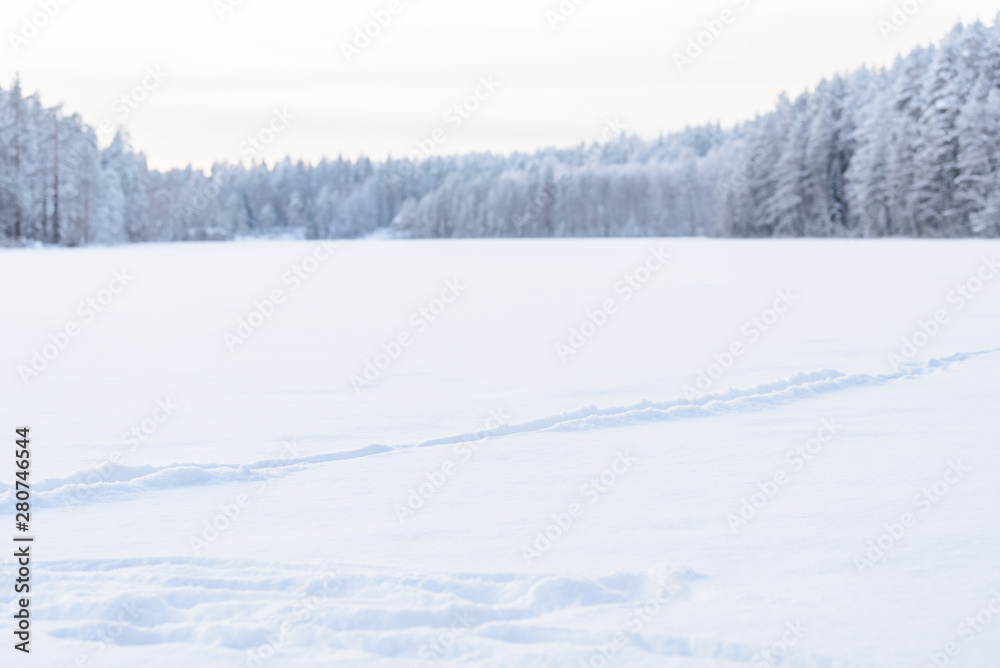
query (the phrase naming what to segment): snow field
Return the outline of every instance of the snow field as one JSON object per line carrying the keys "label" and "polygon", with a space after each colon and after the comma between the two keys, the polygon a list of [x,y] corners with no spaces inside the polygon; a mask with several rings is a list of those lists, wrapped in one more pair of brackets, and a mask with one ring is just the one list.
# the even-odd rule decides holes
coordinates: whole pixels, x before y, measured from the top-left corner
{"label": "snow field", "polygon": [[[960,308],[952,300],[997,252],[984,242],[744,242],[693,240],[596,240],[508,242],[344,242],[293,292],[281,277],[316,251],[309,241],[0,252],[0,277],[30,288],[4,291],[6,369],[0,388],[9,428],[27,423],[33,430],[33,523],[36,529],[35,650],[25,665],[386,666],[925,666],[944,651],[950,667],[986,667],[1000,651],[1000,628],[989,609],[999,583],[997,399],[999,291],[987,280]],[[16,371],[123,268],[135,278],[27,384]],[[562,360],[557,349],[661,245],[671,256],[574,354]],[[467,288],[359,393],[351,380],[435,300],[449,279]],[[224,338],[275,288],[288,298],[232,350]],[[6,517],[13,506],[10,472],[0,469],[0,508]],[[1,565],[0,600],[12,605],[10,561]],[[780,315],[774,304],[782,293],[797,299]]]}

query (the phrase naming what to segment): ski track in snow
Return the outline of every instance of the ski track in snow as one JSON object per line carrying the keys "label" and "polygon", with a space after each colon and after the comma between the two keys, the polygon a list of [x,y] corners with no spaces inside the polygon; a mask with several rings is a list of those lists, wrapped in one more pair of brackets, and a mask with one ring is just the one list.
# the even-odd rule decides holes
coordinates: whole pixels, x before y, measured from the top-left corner
{"label": "ski track in snow", "polygon": [[[126,647],[181,643],[246,653],[272,643],[282,652],[365,654],[369,658],[422,664],[430,651],[436,660],[467,664],[487,655],[520,656],[514,665],[548,665],[554,655],[577,663],[620,630],[628,636],[628,648],[659,657],[683,657],[748,664],[761,648],[747,644],[659,635],[628,616],[660,596],[664,608],[689,599],[692,586],[705,577],[685,568],[666,568],[640,573],[619,573],[597,578],[512,574],[392,574],[371,569],[200,558],[137,559],[48,562],[35,576],[37,591],[43,592],[33,610],[33,619],[55,638],[87,643],[102,642]],[[788,654],[782,665],[827,667],[850,665],[833,658]],[[448,631],[457,639],[445,649],[434,642]],[[611,620],[609,628],[594,627],[596,617]],[[0,603],[8,603],[12,595],[4,587]]]}
{"label": "ski track in snow", "polygon": [[[785,380],[761,384],[748,389],[735,389],[694,399],[679,399],[663,402],[642,401],[632,405],[602,409],[591,406],[515,424],[415,443],[393,446],[372,444],[358,449],[293,458],[264,460],[244,465],[210,464],[176,464],[165,466],[116,466],[108,462],[66,477],[43,480],[32,485],[33,507],[76,506],[87,503],[129,500],[150,492],[186,487],[266,480],[296,472],[319,464],[371,456],[409,449],[494,439],[518,434],[620,427],[655,421],[667,421],[766,410],[842,390],[883,385],[896,381],[916,378],[940,371],[974,358],[1000,352],[1000,347],[989,350],[957,354],[920,363],[912,363],[893,373],[875,375],[863,373],[849,375],[832,370],[796,373]],[[13,486],[0,483],[0,512],[13,512],[15,500]]]}

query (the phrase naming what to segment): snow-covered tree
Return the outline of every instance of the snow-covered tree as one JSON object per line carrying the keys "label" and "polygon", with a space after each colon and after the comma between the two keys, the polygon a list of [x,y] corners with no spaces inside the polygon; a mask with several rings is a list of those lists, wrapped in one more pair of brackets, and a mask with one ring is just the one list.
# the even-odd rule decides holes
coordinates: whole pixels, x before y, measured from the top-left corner
{"label": "snow-covered tree", "polygon": [[633,136],[608,137],[569,148],[547,148],[504,156],[487,153],[410,160],[330,159],[311,165],[286,159],[276,164],[218,164],[207,174],[189,167],[162,172],[150,169],[122,131],[105,148],[98,145],[95,131],[59,108],[44,108],[37,95],[26,95],[18,79],[0,93],[0,235],[7,243],[40,242],[70,245],[155,240],[228,239],[236,236],[296,233],[312,238],[359,237],[383,227],[411,237],[487,237],[668,235],[793,236],[1000,236],[1000,26],[975,23],[954,28],[938,46],[918,48],[886,69],[865,69],[831,78],[795,98],[781,97],[773,111],[726,130],[714,123],[646,140]]}

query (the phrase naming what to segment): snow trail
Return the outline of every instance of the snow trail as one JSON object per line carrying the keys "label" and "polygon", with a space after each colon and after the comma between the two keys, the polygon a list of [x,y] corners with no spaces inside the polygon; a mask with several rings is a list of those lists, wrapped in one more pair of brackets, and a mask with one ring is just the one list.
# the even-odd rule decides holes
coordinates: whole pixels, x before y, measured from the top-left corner
{"label": "snow trail", "polygon": [[[883,385],[947,370],[965,361],[999,352],[1000,347],[988,350],[962,353],[908,365],[893,373],[877,374],[858,373],[849,375],[835,370],[799,372],[784,380],[764,383],[745,389],[734,388],[718,394],[709,394],[699,398],[656,402],[645,400],[632,405],[604,408],[589,406],[524,422],[413,443],[393,446],[374,444],[355,449],[295,458],[263,460],[249,464],[175,464],[163,466],[115,466],[105,463],[106,470],[91,468],[66,477],[46,479],[33,485],[34,507],[74,506],[88,503],[127,500],[149,492],[186,487],[258,481],[287,475],[316,465],[426,447],[479,441],[529,433],[624,427],[647,422],[677,420],[766,410],[843,390]],[[15,502],[12,487],[0,482],[0,511],[11,511]]]}
{"label": "snow trail", "polygon": [[[747,665],[761,649],[750,644],[656,633],[644,623],[661,610],[690,601],[692,589],[707,578],[685,567],[666,566],[643,572],[620,572],[594,578],[506,573],[397,573],[366,567],[203,558],[140,558],[132,559],[47,562],[38,574],[39,584],[51,594],[35,609],[35,618],[52,637],[91,643],[103,642],[120,646],[151,646],[178,643],[235,652],[241,656],[269,645],[292,661],[299,652],[336,656],[343,651],[363,661],[407,659],[406,665],[429,660],[460,661],[504,646],[527,665],[537,665],[537,656],[557,657],[568,666],[590,655],[615,632],[627,633],[627,645],[647,656],[707,659]],[[792,654],[798,666],[850,666],[833,658]],[[593,619],[608,619],[609,628],[594,627]],[[10,598],[6,588],[0,595],[0,604]]]}

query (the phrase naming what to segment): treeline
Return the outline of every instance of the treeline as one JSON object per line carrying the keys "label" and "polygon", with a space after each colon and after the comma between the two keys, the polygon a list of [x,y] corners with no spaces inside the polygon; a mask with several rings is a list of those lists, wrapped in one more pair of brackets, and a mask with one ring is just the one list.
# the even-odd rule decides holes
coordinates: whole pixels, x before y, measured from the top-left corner
{"label": "treeline", "polygon": [[122,132],[107,147],[99,147],[94,129],[58,108],[43,108],[37,95],[25,96],[18,82],[0,93],[0,235],[9,243],[81,244],[218,239],[287,234],[312,238],[353,238],[380,231],[407,237],[684,236],[956,237],[1000,235],[1000,26],[958,25],[939,45],[920,48],[885,69],[866,69],[827,80],[794,100],[782,97],[774,111],[727,131],[713,124],[651,140],[608,133],[590,145],[506,156],[476,154],[420,160],[325,160],[313,166],[286,160],[273,166],[217,164],[208,175],[192,169],[150,170]]}

